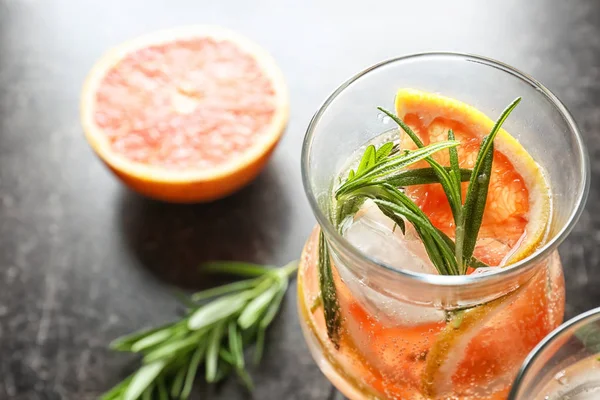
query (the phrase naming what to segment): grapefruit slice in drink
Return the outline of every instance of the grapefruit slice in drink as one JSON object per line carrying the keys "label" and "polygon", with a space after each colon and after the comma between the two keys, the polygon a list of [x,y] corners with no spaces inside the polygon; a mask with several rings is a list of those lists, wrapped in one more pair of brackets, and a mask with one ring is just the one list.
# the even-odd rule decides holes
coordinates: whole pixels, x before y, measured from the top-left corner
{"label": "grapefruit slice in drink", "polygon": [[129,187],[149,197],[172,202],[198,202],[218,199],[236,191],[254,179],[263,168],[281,136],[288,118],[288,95],[283,76],[273,59],[260,47],[242,36],[218,27],[196,26],[157,32],[126,42],[105,54],[90,72],[83,89],[81,100],[81,120],[88,142],[105,164]]}
{"label": "grapefruit slice in drink", "polygon": [[[549,187],[540,167],[518,141],[502,128],[494,141],[495,153],[486,206],[475,256],[490,265],[498,265],[503,262],[513,263],[527,257],[545,240],[550,218],[550,194]],[[436,94],[410,89],[402,89],[397,92],[395,103],[398,117],[404,120],[426,144],[447,140],[448,130],[452,129],[457,140],[462,143],[458,146],[459,164],[464,168],[472,168],[482,140],[491,130],[495,122],[475,108],[458,100]],[[454,222],[446,196],[440,184],[412,186],[406,190],[436,226],[450,236],[454,237]],[[449,152],[443,151],[435,154],[434,158],[443,165],[449,165]],[[402,147],[414,149],[414,145],[407,135],[402,134]],[[464,200],[468,182],[462,184]]]}
{"label": "grapefruit slice in drink", "polygon": [[[493,398],[494,384],[500,391],[497,395],[502,396],[512,376],[529,350],[551,330],[558,321],[553,321],[548,311],[550,307],[547,290],[550,279],[545,271],[548,265],[544,263],[534,278],[518,290],[501,298],[460,313],[440,333],[428,354],[422,380],[424,393],[434,398],[449,392],[472,391],[479,386],[485,389],[481,392],[472,398]],[[495,140],[495,151],[486,206],[474,256],[493,266],[513,263],[530,255],[544,242],[550,221],[550,190],[540,167],[514,137],[502,128]],[[458,148],[459,162],[462,168],[473,167],[483,137],[491,131],[494,122],[474,107],[451,98],[411,89],[398,90],[396,98],[396,112],[420,137],[425,144],[446,140],[450,128],[461,143]],[[406,188],[409,194],[437,227],[453,238],[454,220],[445,194],[439,183]],[[449,152],[439,152],[433,157],[443,165],[449,165]],[[410,148],[414,145],[406,134],[401,134],[403,147]],[[463,183],[463,201],[469,183]],[[555,287],[561,283],[553,282],[549,287]]]}
{"label": "grapefruit slice in drink", "polygon": [[[493,301],[467,310],[446,325],[429,350],[422,376],[423,393],[433,398],[441,398],[450,393],[466,399],[505,399],[515,374],[526,356],[544,336],[561,322],[553,319],[553,312],[562,314],[562,303],[565,297],[555,298],[548,291],[549,286],[561,293],[561,282],[553,281],[545,265],[540,265],[540,271],[520,289]],[[563,280],[561,275],[556,279]]]}

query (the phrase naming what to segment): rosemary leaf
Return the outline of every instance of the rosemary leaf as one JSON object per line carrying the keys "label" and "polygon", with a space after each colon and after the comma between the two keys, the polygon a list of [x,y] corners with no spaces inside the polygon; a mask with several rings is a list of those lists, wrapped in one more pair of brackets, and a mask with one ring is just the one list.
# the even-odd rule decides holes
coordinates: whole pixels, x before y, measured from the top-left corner
{"label": "rosemary leaf", "polygon": [[463,214],[464,222],[464,233],[463,258],[466,262],[470,261],[472,255],[474,250],[484,213],[492,167],[493,159],[493,141],[500,130],[502,125],[521,100],[520,96],[512,102],[503,112],[494,125],[491,131],[483,140],[478,153],[470,180],[465,201]]}
{"label": "rosemary leaf", "polygon": [[144,364],[150,364],[164,358],[170,358],[174,356],[178,353],[184,353],[195,347],[196,344],[205,334],[204,330],[199,332],[195,332],[183,339],[167,343],[153,350],[146,355],[143,360]]}
{"label": "rosemary leaf", "polygon": [[448,268],[446,263],[444,262],[442,254],[439,249],[437,245],[431,235],[419,228],[415,227],[416,230],[424,245],[426,251],[431,261],[438,271],[443,275],[451,275],[452,273]]}
{"label": "rosemary leaf", "polygon": [[[459,164],[457,148],[453,147],[449,149],[449,153],[450,167],[451,169],[450,174],[454,182],[454,186],[458,193],[455,193],[455,197],[457,197],[459,204],[463,205],[462,204],[462,192],[460,184],[462,179],[460,179],[461,175],[461,170]],[[448,141],[454,141],[455,137],[454,133],[451,128],[448,132]]]}
{"label": "rosemary leaf", "polygon": [[393,221],[401,230],[404,235],[406,230],[404,219],[400,216],[392,211],[391,209],[380,203],[376,203],[376,204],[382,213]]}
{"label": "rosemary leaf", "polygon": [[201,342],[192,356],[190,360],[186,374],[184,383],[183,388],[180,394],[180,399],[187,399],[191,392],[193,384],[194,379],[196,375],[198,367],[206,350],[206,343]]}
{"label": "rosemary leaf", "polygon": [[488,152],[482,160],[482,168],[479,169],[480,173],[477,179],[470,183],[465,205],[464,237],[463,250],[463,258],[468,261],[472,255],[474,250],[481,225],[486,204],[490,178],[492,170],[493,156],[493,144]]}
{"label": "rosemary leaf", "polygon": [[394,143],[392,142],[387,142],[380,146],[377,150],[375,156],[375,163],[378,163],[382,161],[390,155],[394,148]]}
{"label": "rosemary leaf", "polygon": [[332,270],[328,246],[322,230],[319,237],[319,277],[321,296],[323,300],[325,321],[329,338],[337,348],[339,346],[339,330],[341,326],[341,318],[339,306]]}
{"label": "rosemary leaf", "polygon": [[137,400],[142,394],[155,380],[166,365],[166,360],[159,360],[143,366],[137,371],[128,385],[124,395],[124,400]]}
{"label": "rosemary leaf", "polygon": [[475,256],[471,256],[471,259],[469,265],[470,267],[475,269],[480,268],[489,267],[489,265],[488,265],[474,257]]}
{"label": "rosemary leaf", "polygon": [[177,372],[174,379],[172,384],[170,393],[172,398],[179,398],[180,395],[182,390],[185,378],[187,373],[187,369],[184,364]]}
{"label": "rosemary leaf", "polygon": [[[379,178],[374,182],[379,183],[387,183],[396,187],[403,187],[417,185],[436,183],[440,182],[438,176],[432,168],[416,168],[414,169],[402,170],[394,174],[391,174],[383,178]],[[461,182],[466,182],[470,180],[471,170],[467,169],[459,169],[458,176]],[[451,172],[450,168],[446,167],[445,168],[449,173]]]}
{"label": "rosemary leaf", "polygon": [[139,352],[156,345],[172,337],[173,333],[173,329],[171,328],[161,330],[157,331],[135,342],[131,347],[131,352]]}
{"label": "rosemary leaf", "polygon": [[[395,171],[383,176],[378,177],[371,180],[359,180],[350,183],[341,188],[336,191],[336,197],[339,201],[348,193],[350,193],[365,186],[381,185],[386,183],[396,187],[402,187],[426,184],[435,183],[440,183],[438,175],[432,168],[417,168],[413,169]],[[471,170],[467,169],[459,169],[460,181],[465,182],[470,180],[471,174]],[[347,199],[343,199],[342,206],[348,205]],[[451,171],[449,167],[443,168],[450,173]]]}
{"label": "rosemary leaf", "polygon": [[224,324],[222,323],[215,326],[211,332],[209,337],[208,346],[206,354],[205,369],[206,381],[210,383],[214,382],[217,372],[219,353],[221,342],[224,332]]}
{"label": "rosemary leaf", "polygon": [[336,215],[336,225],[340,230],[344,221],[350,216],[355,214],[363,203],[357,199],[350,201],[344,201],[341,205],[337,210]]}
{"label": "rosemary leaf", "polygon": [[191,315],[187,325],[190,330],[198,330],[225,319],[241,311],[248,301],[248,297],[241,297],[237,295],[229,295],[217,299],[214,301],[200,308]]}
{"label": "rosemary leaf", "polygon": [[249,289],[254,287],[260,282],[262,278],[258,277],[260,278],[249,279],[235,282],[227,284],[195,293],[191,297],[192,301],[197,302],[205,300],[227,294],[240,291]]}
{"label": "rosemary leaf", "polygon": [[169,395],[165,384],[164,377],[159,377],[158,381],[157,382],[157,388],[159,400],[169,400]]}
{"label": "rosemary leaf", "polygon": [[221,356],[221,359],[220,357],[221,362],[218,363],[217,373],[214,380],[214,383],[218,383],[224,379],[230,374],[232,370],[232,365],[224,361]]}
{"label": "rosemary leaf", "polygon": [[230,321],[229,324],[228,330],[229,350],[232,355],[234,359],[234,365],[238,368],[243,368],[245,364],[244,360],[242,343],[241,334],[239,331],[236,321]]}
{"label": "rosemary leaf", "polygon": [[169,330],[173,328],[173,324],[166,324],[157,328],[141,330],[137,332],[124,336],[118,338],[112,341],[109,346],[112,350],[121,351],[131,351],[131,347],[137,342],[146,337],[163,330]]}
{"label": "rosemary leaf", "polygon": [[[458,275],[458,266],[452,250],[443,239],[438,230],[434,227],[426,216],[420,212],[416,212],[410,209],[402,202],[398,204],[387,200],[373,199],[376,204],[382,204],[394,212],[404,217],[411,222],[418,232],[425,232],[426,234],[421,233],[421,237],[424,241],[425,246],[431,259],[431,253],[436,254],[439,252],[439,256],[435,257],[431,260],[438,269],[443,269],[447,274]],[[398,199],[405,195],[397,190],[394,194],[393,198]]]}
{"label": "rosemary leaf", "polygon": [[369,145],[366,149],[356,170],[356,176],[360,176],[369,168],[375,165],[376,159],[376,151],[374,145]]}
{"label": "rosemary leaf", "polygon": [[273,269],[274,268],[252,263],[232,261],[212,261],[203,264],[202,268],[202,272],[218,273],[238,275],[238,276],[255,277],[261,276]]}
{"label": "rosemary leaf", "polygon": [[248,391],[252,392],[254,389],[254,385],[252,380],[247,371],[243,368],[236,368],[236,373]]}
{"label": "rosemary leaf", "polygon": [[104,393],[100,399],[103,400],[111,400],[122,394],[126,389],[132,380],[134,375],[133,373],[132,375],[125,379],[117,385],[113,387],[110,391]]}
{"label": "rosemary leaf", "polygon": [[256,342],[254,352],[254,356],[253,361],[254,365],[258,365],[261,361],[264,350],[266,330],[262,328],[259,327],[258,331],[257,332]]}
{"label": "rosemary leaf", "polygon": [[224,361],[230,365],[235,365],[235,361],[234,358],[230,352],[224,348],[221,348],[219,351],[219,355]]}
{"label": "rosemary leaf", "polygon": [[262,315],[279,291],[279,287],[276,285],[272,285],[264,292],[249,302],[242,312],[237,321],[239,325],[242,329],[247,329],[256,323],[256,322]]}

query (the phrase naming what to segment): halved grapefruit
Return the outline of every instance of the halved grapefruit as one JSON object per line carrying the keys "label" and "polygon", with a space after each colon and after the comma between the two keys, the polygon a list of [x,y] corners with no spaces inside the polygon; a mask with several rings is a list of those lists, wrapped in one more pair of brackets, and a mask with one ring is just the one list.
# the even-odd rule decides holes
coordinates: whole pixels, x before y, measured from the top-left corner
{"label": "halved grapefruit", "polygon": [[156,32],[127,42],[107,52],[92,69],[83,88],[81,100],[81,118],[86,137],[95,152],[118,177],[131,188],[149,197],[172,202],[200,202],[218,199],[234,192],[253,180],[263,168],[280,138],[288,119],[288,94],[283,75],[271,57],[260,47],[242,36],[218,27],[208,26],[195,26]]}

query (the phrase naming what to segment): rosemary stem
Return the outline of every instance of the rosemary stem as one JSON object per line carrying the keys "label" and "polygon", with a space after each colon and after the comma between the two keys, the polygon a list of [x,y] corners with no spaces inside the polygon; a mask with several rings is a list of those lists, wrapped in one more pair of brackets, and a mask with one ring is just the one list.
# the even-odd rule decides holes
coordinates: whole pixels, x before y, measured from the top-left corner
{"label": "rosemary stem", "polygon": [[466,270],[463,260],[463,250],[465,229],[464,228],[463,211],[461,206],[458,210],[456,218],[459,222],[456,226],[455,233],[455,253],[457,264],[461,274],[465,274]]}
{"label": "rosemary stem", "polygon": [[298,267],[298,263],[297,261],[294,261],[290,262],[284,266],[278,269],[278,271],[280,271],[283,276],[288,277],[297,271]]}

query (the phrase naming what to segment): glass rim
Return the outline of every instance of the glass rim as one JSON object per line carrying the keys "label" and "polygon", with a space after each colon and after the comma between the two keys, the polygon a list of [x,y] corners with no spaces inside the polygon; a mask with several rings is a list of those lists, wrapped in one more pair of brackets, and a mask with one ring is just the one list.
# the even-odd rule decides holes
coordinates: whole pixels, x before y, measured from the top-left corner
{"label": "glass rim", "polygon": [[[494,281],[515,277],[528,267],[548,257],[564,240],[573,229],[583,211],[590,187],[590,168],[588,154],[580,132],[575,121],[566,107],[552,92],[534,78],[507,64],[487,57],[472,54],[456,52],[422,52],[391,58],[367,67],[344,82],[333,91],[320,106],[309,122],[303,142],[301,158],[301,171],[304,190],[320,227],[335,244],[342,247],[354,257],[361,259],[394,273],[399,277],[432,285],[446,287],[479,285]],[[582,180],[577,189],[577,196],[574,207],[561,229],[545,244],[527,257],[497,272],[490,274],[453,275],[435,275],[399,269],[375,259],[359,250],[339,234],[319,207],[317,199],[311,187],[309,176],[310,170],[310,155],[315,129],[324,113],[340,94],[357,81],[372,72],[395,63],[430,58],[432,57],[454,59],[481,64],[503,71],[524,82],[538,91],[553,105],[567,124],[577,143],[577,150],[582,161],[580,169]]]}
{"label": "glass rim", "polygon": [[536,345],[530,352],[523,362],[514,381],[510,392],[509,393],[508,400],[514,400],[520,389],[524,379],[535,362],[554,341],[562,336],[567,331],[578,325],[585,324],[595,317],[600,317],[600,307],[597,307],[576,316],[565,322],[553,330]]}

